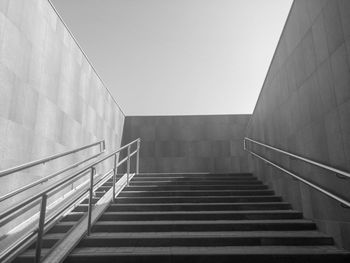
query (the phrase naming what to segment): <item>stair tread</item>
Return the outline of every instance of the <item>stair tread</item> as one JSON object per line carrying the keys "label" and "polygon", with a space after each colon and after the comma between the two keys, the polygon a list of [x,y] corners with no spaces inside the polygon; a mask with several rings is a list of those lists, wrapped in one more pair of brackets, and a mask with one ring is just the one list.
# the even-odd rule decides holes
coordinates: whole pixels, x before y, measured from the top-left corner
{"label": "stair tread", "polygon": [[99,221],[94,225],[143,225],[147,224],[154,225],[158,225],[177,224],[175,225],[184,224],[213,224],[247,224],[245,225],[252,224],[287,224],[285,223],[292,224],[315,224],[311,220],[301,219],[284,219],[282,220],[175,220],[155,220],[151,221],[147,220],[141,221]]}
{"label": "stair tread", "polygon": [[221,190],[223,191],[217,190],[213,190],[215,191],[210,190],[204,191],[206,190],[192,190],[194,191],[186,190],[182,190],[154,191],[150,192],[140,191],[133,191],[124,191],[118,196],[121,197],[158,197],[169,196],[167,197],[176,196],[181,196],[185,197],[194,196],[204,196],[208,197],[217,196],[223,197],[228,196],[226,197],[233,196],[275,196],[274,192],[270,190]]}
{"label": "stair tread", "polygon": [[193,197],[183,196],[174,196],[176,197],[170,196],[149,196],[145,197],[141,196],[140,197],[136,196],[128,197],[117,197],[116,200],[120,199],[122,200],[129,199],[127,200],[134,199],[191,199],[212,199],[210,198],[216,199],[221,198],[219,199],[226,198],[238,199],[241,198],[263,198],[261,199],[268,198],[282,198],[282,197],[277,195],[267,196],[257,196],[254,195],[250,196],[223,196],[197,196]]}
{"label": "stair tread", "polygon": [[[218,231],[192,232],[188,231],[184,232],[183,231],[175,232],[125,232],[118,233],[112,232],[94,232],[85,238],[155,238],[196,237],[248,237],[246,238],[254,237],[273,237],[290,238],[301,237],[305,238],[312,237],[329,238],[329,236],[321,232],[315,230],[311,230],[307,231],[304,230],[300,231],[248,231],[224,231],[226,232]],[[59,233],[54,233],[45,235],[44,239],[59,239],[65,236],[65,234]]]}
{"label": "stair tread", "polygon": [[[151,238],[165,238],[200,237],[245,237],[249,238],[254,237],[270,237],[293,238],[300,237],[305,238],[312,237],[329,238],[329,236],[325,234],[314,230],[309,231],[251,231],[230,231],[222,232],[216,231],[194,232],[126,232],[119,233],[103,232],[94,232],[86,238]],[[47,236],[53,238],[56,236]]]}
{"label": "stair tread", "polygon": [[140,173],[135,176],[162,176],[166,175],[168,176],[175,175],[195,176],[199,175],[206,176],[217,176],[221,175],[230,176],[253,176],[253,174],[251,173],[219,173],[201,172],[179,172],[175,173]]}
{"label": "stair tread", "polygon": [[[210,179],[204,180],[172,180],[170,179],[166,180],[162,180],[159,179],[155,180],[133,180],[130,182],[145,183],[173,183],[175,184],[179,182],[193,183],[214,182],[227,183],[225,182],[234,183],[246,182],[249,183],[262,183],[261,181],[257,180],[249,180],[243,179],[237,180],[239,179],[229,180],[208,180]],[[110,183],[112,183],[111,181]]]}
{"label": "stair tread", "polygon": [[214,254],[243,255],[247,256],[252,255],[269,255],[273,254],[284,255],[292,255],[301,254],[305,255],[312,254],[339,254],[350,255],[350,252],[328,245],[326,246],[309,246],[305,247],[299,246],[239,246],[205,247],[122,247],[118,248],[112,247],[85,247],[77,248],[72,252],[70,256],[87,255],[95,255],[102,256],[122,254],[124,255],[129,253],[133,255],[141,254],[142,255],[162,254],[167,255],[209,255]]}
{"label": "stair tread", "polygon": [[[244,192],[274,192],[271,190],[266,189],[258,190],[229,190],[223,189],[225,190],[152,190],[152,193],[165,192],[175,192],[173,193],[182,192],[203,192],[207,193],[214,192],[239,192],[237,193]],[[126,193],[124,192],[131,193],[143,193],[146,191],[142,191],[128,190],[128,187],[126,187],[123,191],[122,193]]]}
{"label": "stair tread", "polygon": [[233,211],[229,211],[225,210],[221,211],[219,210],[205,211],[154,211],[150,212],[146,211],[130,211],[108,212],[110,211],[103,213],[106,214],[129,215],[152,215],[173,214],[214,214],[212,213],[219,214],[245,214],[250,213],[265,214],[286,213],[296,213],[300,214],[301,212],[295,210],[291,210],[287,209],[285,210],[255,210]]}
{"label": "stair tread", "polygon": [[201,206],[210,205],[210,206],[217,205],[260,205],[269,204],[273,205],[278,204],[282,204],[289,205],[289,203],[285,202],[278,201],[276,202],[244,202],[224,203],[203,203],[205,202],[199,203],[190,203],[192,202],[184,203],[158,203],[146,204],[142,203],[132,204],[122,204],[124,203],[111,204],[111,206],[147,206],[152,205],[163,206],[167,206],[171,205],[174,206],[193,205]]}
{"label": "stair tread", "polygon": [[187,197],[179,196],[173,196],[169,197],[120,197],[116,198],[116,203],[134,204],[138,204],[142,203],[146,204],[163,203],[200,203],[198,204],[205,203],[238,203],[257,202],[261,203],[262,202],[281,202],[282,198],[279,196],[234,196],[226,197],[218,196],[214,197],[196,196],[192,196],[191,198]]}
{"label": "stair tread", "polygon": [[243,185],[229,185],[225,184],[223,185],[132,185],[128,186],[125,190],[128,191],[129,189],[147,191],[152,191],[156,189],[163,190],[196,190],[232,190],[230,191],[237,190],[268,190],[267,186],[263,184],[255,185],[257,184]]}
{"label": "stair tread", "polygon": [[[350,257],[350,252],[330,245],[319,245],[315,246],[246,246],[227,246],[209,247],[205,246],[201,247],[177,247],[173,246],[167,247],[78,247],[73,250],[67,258],[84,257],[98,257],[98,260],[102,260],[106,257],[111,256],[140,256],[145,257],[154,255],[157,256],[204,256],[217,255],[244,256],[246,259],[253,256],[289,256],[316,255],[325,256],[329,255],[340,256]],[[35,249],[29,249],[19,256],[19,258],[32,258],[35,254]],[[46,255],[49,251],[49,249],[42,249],[42,255]]]}
{"label": "stair tread", "polygon": [[132,182],[130,182],[130,186],[127,187],[177,187],[177,188],[194,186],[201,187],[207,187],[226,186],[230,186],[243,187],[247,186],[251,187],[260,186],[266,186],[262,183],[246,184],[228,184],[230,185],[224,184],[195,184],[177,185],[176,184],[170,185],[166,185],[148,184],[143,184],[145,185],[137,184],[132,184]]}
{"label": "stair tread", "polygon": [[133,177],[133,180],[144,180],[142,179],[149,180],[156,180],[163,179],[167,180],[176,179],[182,179],[191,180],[195,179],[202,180],[218,179],[233,180],[258,180],[258,178],[256,177],[251,176],[247,177],[243,176],[239,177],[217,176],[208,177],[208,176],[202,177],[204,176],[193,176],[189,177],[185,176],[165,176],[159,177],[161,176],[150,177],[152,176],[146,177],[140,176],[138,177]]}

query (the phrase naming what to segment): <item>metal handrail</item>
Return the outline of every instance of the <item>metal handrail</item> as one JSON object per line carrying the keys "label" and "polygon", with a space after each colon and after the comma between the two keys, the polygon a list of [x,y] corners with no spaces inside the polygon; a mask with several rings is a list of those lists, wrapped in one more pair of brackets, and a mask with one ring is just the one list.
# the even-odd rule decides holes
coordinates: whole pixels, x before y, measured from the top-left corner
{"label": "metal handrail", "polygon": [[[67,184],[75,181],[90,171],[90,185],[87,191],[89,192],[88,220],[87,233],[89,236],[91,229],[91,217],[92,205],[93,189],[99,182],[105,178],[105,177],[100,178],[98,182],[94,182],[94,178],[96,173],[96,166],[109,158],[114,157],[113,174],[113,201],[115,201],[115,185],[118,167],[125,162],[127,162],[127,186],[129,186],[130,168],[130,158],[136,154],[136,174],[139,174],[139,162],[140,138],[139,138],[129,143],[107,155],[100,158],[92,163],[88,164],[71,175],[55,183],[48,188],[43,190],[32,197],[8,209],[0,214],[0,222],[5,221],[7,217],[21,209],[25,208],[32,203],[37,202],[41,199],[41,204],[39,222],[36,252],[36,262],[40,262],[41,256],[41,244],[44,232],[47,201],[49,193]],[[123,149],[127,149],[127,157],[120,162],[117,163],[118,155]],[[134,152],[130,153],[131,146],[136,143],[137,147]],[[111,171],[107,172],[111,174]]]}
{"label": "metal handrail", "polygon": [[95,158],[102,154],[104,152],[100,152],[100,153],[94,155],[88,158],[78,162],[61,170],[36,181],[25,186],[15,190],[0,197],[0,202],[1,202],[10,198],[25,191],[42,183],[47,181],[52,178],[63,173],[76,167],[81,165],[82,164]]}
{"label": "metal handrail", "polygon": [[311,160],[282,150],[260,142],[253,140],[249,138],[245,137],[244,140],[244,150],[248,151],[248,152],[264,161],[264,162],[269,164],[288,174],[294,178],[315,189],[326,195],[331,198],[339,202],[346,207],[350,209],[350,201],[344,199],[340,197],[309,181],[303,178],[271,161],[252,151],[246,148],[246,140],[276,151],[297,159],[301,160],[327,170],[344,175],[345,176],[350,177],[350,173],[316,162]]}
{"label": "metal handrail", "polygon": [[303,161],[319,167],[333,172],[350,178],[350,173],[345,171],[343,171],[333,167],[317,162],[304,157],[299,156],[285,151],[275,147],[265,144],[249,138],[245,136],[244,141],[244,146],[246,140],[250,141],[254,143],[265,147],[284,154],[289,156]]}
{"label": "metal handrail", "polygon": [[53,160],[72,154],[73,154],[91,147],[98,145],[100,145],[100,152],[103,152],[105,149],[105,142],[106,141],[102,140],[97,142],[80,147],[72,150],[57,154],[37,160],[30,162],[17,166],[1,171],[0,172],[0,177],[1,177],[14,173],[42,164],[46,163]]}

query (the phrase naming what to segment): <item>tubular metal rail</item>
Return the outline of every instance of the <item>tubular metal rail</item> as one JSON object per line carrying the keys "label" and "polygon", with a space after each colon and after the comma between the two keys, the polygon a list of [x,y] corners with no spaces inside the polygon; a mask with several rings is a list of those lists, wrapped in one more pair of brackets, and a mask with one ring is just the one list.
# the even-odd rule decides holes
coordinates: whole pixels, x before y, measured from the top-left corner
{"label": "tubular metal rail", "polygon": [[273,166],[296,179],[311,187],[333,199],[339,201],[345,208],[350,208],[350,201],[344,199],[328,191],[322,187],[315,184],[303,178],[271,161],[254,152],[251,150],[247,149],[246,140],[253,143],[283,154],[295,159],[297,159],[318,167],[322,168],[340,175],[344,177],[350,178],[350,173],[335,168],[309,159],[304,157],[299,156],[282,150],[278,148],[265,144],[249,138],[245,136],[244,141],[244,149],[254,156]]}
{"label": "tubular metal rail", "polygon": [[[0,213],[0,227],[6,224],[12,220],[40,203],[39,224],[34,224],[34,226],[17,240],[16,240],[5,249],[0,252],[0,262],[9,261],[15,257],[37,237],[35,258],[35,262],[41,262],[42,239],[44,234],[50,228],[64,215],[71,210],[87,196],[89,197],[88,208],[88,214],[87,235],[89,235],[91,230],[91,224],[92,202],[94,193],[94,189],[102,184],[113,175],[113,202],[115,197],[115,188],[117,172],[117,168],[122,164],[127,162],[127,180],[126,184],[129,185],[130,167],[130,158],[136,154],[136,174],[139,174],[139,152],[141,140],[139,138],[118,149],[88,164],[76,171],[72,174],[58,181],[31,197],[10,208],[5,211]],[[70,151],[52,156],[0,172],[0,177],[14,173],[71,154],[100,144],[100,152],[79,162],[14,191],[0,197],[0,202],[8,199],[50,179],[83,164],[100,155],[105,151],[105,141],[101,141]],[[78,192],[74,198],[47,217],[47,200],[49,196],[59,192],[83,177],[83,176],[90,172],[90,179],[81,185],[88,184],[88,188]],[[96,170],[96,166],[114,157],[113,168],[102,176],[97,179]],[[127,148],[127,156],[118,163],[119,153]],[[131,153],[131,147],[136,143],[136,149]]]}
{"label": "tubular metal rail", "polygon": [[45,182],[55,177],[80,165],[97,157],[102,154],[105,150],[105,142],[106,141],[102,140],[79,148],[58,154],[47,157],[11,168],[6,170],[0,171],[0,177],[2,177],[18,172],[31,168],[38,165],[47,163],[54,160],[73,154],[98,145],[100,146],[100,152],[91,156],[88,158],[83,160],[52,174],[25,186],[21,188],[15,190],[5,195],[0,197],[0,203],[33,187]]}

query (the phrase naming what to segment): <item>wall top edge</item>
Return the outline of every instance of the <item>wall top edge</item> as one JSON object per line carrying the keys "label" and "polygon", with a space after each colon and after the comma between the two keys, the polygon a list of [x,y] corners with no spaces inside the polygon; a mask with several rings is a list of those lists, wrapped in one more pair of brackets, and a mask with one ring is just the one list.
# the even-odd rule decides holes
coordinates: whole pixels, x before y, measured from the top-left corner
{"label": "wall top edge", "polygon": [[200,117],[217,116],[245,116],[249,117],[253,115],[251,114],[198,114],[190,115],[192,114],[184,115],[176,115],[168,114],[170,115],[165,114],[163,115],[127,115],[124,117],[151,117],[149,118],[156,117]]}
{"label": "wall top edge", "polygon": [[[264,80],[262,85],[256,102],[252,113],[251,115],[253,116],[255,114],[257,106],[261,97],[263,89],[264,89],[267,79],[268,76],[272,67],[272,65],[274,62],[281,40],[286,28],[286,26],[290,18],[292,10],[293,10],[295,4],[295,0],[293,0],[289,11],[283,27],[279,38],[275,49],[265,76]],[[248,126],[249,126],[251,121],[250,119]]]}
{"label": "wall top edge", "polygon": [[57,10],[51,0],[47,0],[54,11],[60,20],[61,22],[67,30],[70,35],[79,49],[82,53],[85,58],[93,70],[94,72],[101,82],[103,86],[107,91],[110,95],[116,105],[123,115],[126,116],[124,112],[119,105],[110,91],[107,87],[89,58],[80,45],[67,25],[64,21],[62,17]]}

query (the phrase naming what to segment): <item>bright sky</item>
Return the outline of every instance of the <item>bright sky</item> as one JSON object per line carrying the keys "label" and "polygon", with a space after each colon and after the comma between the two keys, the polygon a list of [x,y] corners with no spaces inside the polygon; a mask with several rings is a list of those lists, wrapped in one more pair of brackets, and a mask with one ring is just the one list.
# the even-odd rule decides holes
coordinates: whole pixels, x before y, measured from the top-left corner
{"label": "bright sky", "polygon": [[126,115],[160,115],[233,114],[252,113],[279,38],[293,0],[82,0],[51,0],[84,50],[106,85],[111,91]]}

